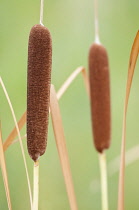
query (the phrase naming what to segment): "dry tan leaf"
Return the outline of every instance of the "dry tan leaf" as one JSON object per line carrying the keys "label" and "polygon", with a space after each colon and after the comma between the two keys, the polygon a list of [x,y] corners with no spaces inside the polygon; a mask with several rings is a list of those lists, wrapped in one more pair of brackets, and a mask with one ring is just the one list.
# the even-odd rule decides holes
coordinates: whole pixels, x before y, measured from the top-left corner
{"label": "dry tan leaf", "polygon": [[9,186],[8,181],[8,177],[7,173],[6,164],[4,153],[2,140],[1,125],[0,127],[0,163],[2,171],[3,178],[5,189],[7,201],[9,210],[12,210],[12,208],[10,194]]}
{"label": "dry tan leaf", "polygon": [[12,116],[14,121],[18,136],[21,150],[24,164],[25,168],[26,175],[27,179],[29,194],[31,209],[32,207],[32,198],[31,187],[29,178],[29,174],[28,172],[26,160],[25,155],[24,148],[22,142],[20,133],[18,125],[15,114],[13,108],[12,104],[9,97],[8,93],[4,84],[1,77],[0,78],[0,83],[4,92],[6,98],[11,111]]}
{"label": "dry tan leaf", "polygon": [[[17,130],[15,126],[14,128],[9,135],[4,143],[3,142],[4,151],[8,150],[7,149],[12,143],[14,139],[17,135]],[[19,131],[20,130],[21,130],[25,124],[26,120],[26,112],[24,112],[24,113],[18,122]]]}
{"label": "dry tan leaf", "polygon": [[84,67],[78,67],[68,78],[61,87],[57,93],[57,97],[59,100],[66,91],[71,84],[80,73],[82,73],[82,75],[84,80],[85,86],[88,94],[89,96],[89,84],[88,77],[86,71]]}
{"label": "dry tan leaf", "polygon": [[138,31],[136,36],[132,47],[129,61],[128,74],[126,89],[126,94],[124,106],[123,123],[122,137],[121,154],[120,166],[119,183],[118,200],[118,210],[124,210],[124,186],[125,168],[125,152],[126,134],[126,121],[127,109],[129,97],[132,81],[134,73],[134,71],[136,63],[138,57],[139,49],[139,31]]}
{"label": "dry tan leaf", "polygon": [[[68,88],[79,74],[80,73],[82,73],[83,79],[85,84],[86,90],[89,96],[89,85],[88,76],[84,67],[78,67],[69,77],[64,83],[61,87],[57,93],[57,96],[58,100],[61,98]],[[17,131],[15,126],[14,128],[11,132],[8,137],[5,141],[3,145],[4,146],[4,150],[5,152],[12,143],[15,137],[17,136]],[[26,122],[26,111],[22,116],[20,120],[18,122],[18,126],[20,131],[22,129]]]}
{"label": "dry tan leaf", "polygon": [[[20,141],[19,140],[18,138],[16,139],[13,141],[12,141],[11,145]],[[26,138],[27,137],[26,133],[25,135],[21,137],[22,140]]]}
{"label": "dry tan leaf", "polygon": [[135,38],[134,42],[132,46],[130,57],[129,62],[128,72],[128,76],[126,88],[126,92],[125,107],[125,113],[127,110],[127,108],[129,96],[132,82],[133,76],[134,75],[134,71],[136,63],[138,57],[139,49],[139,31],[138,31]]}
{"label": "dry tan leaf", "polygon": [[[62,86],[59,90],[57,94],[57,99],[60,99],[62,96],[66,91],[71,84],[79,74],[80,73],[82,72],[83,79],[85,84],[86,90],[89,96],[89,84],[88,77],[86,71],[84,67],[80,67],[76,69],[70,76]],[[4,150],[5,152],[7,148],[12,144],[14,139],[17,135],[17,130],[16,125],[4,143]],[[20,131],[25,124],[26,122],[26,111],[22,116],[20,120],[19,120],[17,124],[19,129]],[[74,201],[75,199],[73,194],[71,197],[71,200],[72,198],[74,203],[76,202]],[[19,141],[21,139],[20,137]],[[16,140],[15,142],[17,142]],[[72,197],[73,195],[73,199]],[[75,209],[74,207],[73,209]],[[74,205],[75,207],[75,204]]]}
{"label": "dry tan leaf", "polygon": [[65,138],[64,134],[64,130],[62,125],[62,121],[59,107],[56,93],[53,85],[51,85],[50,103],[50,107],[52,120],[56,143],[59,155],[63,173],[64,178],[66,186],[68,196],[71,209],[74,210],[78,210],[76,200],[73,183],[71,173],[69,161],[68,157],[68,153],[67,151]]}

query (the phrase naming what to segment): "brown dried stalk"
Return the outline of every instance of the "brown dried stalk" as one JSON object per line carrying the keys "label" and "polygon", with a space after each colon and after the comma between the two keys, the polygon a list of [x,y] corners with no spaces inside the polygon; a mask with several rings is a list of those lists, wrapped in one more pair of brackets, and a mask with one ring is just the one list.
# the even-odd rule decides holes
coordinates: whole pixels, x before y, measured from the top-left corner
{"label": "brown dried stalk", "polygon": [[7,100],[11,111],[15,126],[16,130],[18,136],[21,149],[23,160],[25,168],[27,180],[29,193],[30,202],[31,208],[32,206],[32,197],[31,188],[29,176],[27,165],[25,155],[24,149],[21,138],[20,132],[16,118],[12,105],[12,103],[11,102],[5,86],[4,85],[4,84],[1,77],[0,78],[0,83],[2,87]]}
{"label": "brown dried stalk", "polygon": [[[3,144],[3,148],[5,152],[8,148],[10,146],[17,135],[17,130],[15,126],[14,128],[9,135]],[[25,114],[23,114],[18,122],[19,131],[20,130],[21,130],[25,124],[26,120],[26,112],[23,113]]]}
{"label": "brown dried stalk", "polygon": [[137,33],[132,47],[129,61],[128,74],[126,89],[126,93],[124,105],[123,120],[122,140],[121,151],[120,171],[119,178],[119,183],[118,200],[118,210],[124,210],[124,187],[125,169],[125,152],[126,134],[126,122],[127,108],[129,99],[130,91],[132,83],[132,81],[134,73],[136,62],[138,57],[139,49],[139,30]]}
{"label": "brown dried stalk", "polygon": [[0,163],[2,171],[3,179],[5,188],[7,201],[9,210],[13,210],[12,209],[10,194],[9,186],[8,182],[8,178],[5,159],[4,153],[2,140],[1,125],[0,126]]}
{"label": "brown dried stalk", "polygon": [[70,204],[70,206],[72,210],[78,210],[76,200],[72,178],[70,170],[70,166],[68,157],[68,153],[67,151],[65,138],[64,134],[64,130],[62,125],[62,121],[59,107],[57,99],[57,96],[53,85],[51,85],[51,86],[50,105],[53,128],[55,136],[56,143],[59,155],[62,168],[63,173],[66,186],[67,191]]}

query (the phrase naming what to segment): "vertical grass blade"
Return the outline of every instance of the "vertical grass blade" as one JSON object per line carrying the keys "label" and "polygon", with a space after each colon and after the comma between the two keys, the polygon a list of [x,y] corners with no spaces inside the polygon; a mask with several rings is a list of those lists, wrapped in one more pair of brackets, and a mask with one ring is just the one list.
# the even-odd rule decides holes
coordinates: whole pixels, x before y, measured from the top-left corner
{"label": "vertical grass blade", "polygon": [[124,187],[125,169],[125,152],[126,134],[126,121],[127,109],[129,98],[130,91],[132,83],[133,75],[134,75],[134,71],[136,63],[138,57],[139,49],[139,31],[138,31],[134,40],[134,43],[133,43],[130,55],[128,71],[128,74],[126,88],[126,93],[124,105],[123,120],[122,138],[121,151],[120,171],[119,178],[119,182],[118,199],[118,210],[124,210]]}
{"label": "vertical grass blade", "polygon": [[66,186],[68,196],[71,209],[72,210],[78,210],[76,200],[73,183],[71,173],[67,150],[66,145],[64,133],[60,111],[59,107],[55,90],[53,85],[51,85],[50,102],[51,116],[52,118],[53,128],[55,136],[56,143],[59,155],[63,173],[64,178]]}
{"label": "vertical grass blade", "polygon": [[28,168],[27,170],[27,165],[26,161],[25,154],[22,142],[20,133],[16,118],[11,102],[6,89],[1,77],[0,78],[0,83],[2,87],[7,100],[12,114],[15,125],[17,132],[20,144],[22,154],[25,168],[27,180],[29,192],[30,201],[31,209],[32,207],[32,198],[31,187],[29,177]]}
{"label": "vertical grass blade", "polygon": [[7,201],[9,210],[12,210],[12,208],[10,194],[9,186],[8,181],[8,177],[7,173],[6,164],[4,153],[2,140],[1,125],[0,126],[0,163],[2,171],[3,178],[5,189]]}

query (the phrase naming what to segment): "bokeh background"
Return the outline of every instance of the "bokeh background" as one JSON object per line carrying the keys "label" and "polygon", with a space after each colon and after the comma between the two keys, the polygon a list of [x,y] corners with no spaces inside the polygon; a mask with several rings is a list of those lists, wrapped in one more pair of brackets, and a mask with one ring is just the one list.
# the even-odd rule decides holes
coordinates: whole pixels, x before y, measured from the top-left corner
{"label": "bokeh background", "polygon": [[[79,210],[101,210],[101,195],[99,183],[99,170],[98,155],[94,148],[92,141],[89,100],[86,93],[81,75],[80,74],[59,102],[65,132],[66,140]],[[109,54],[111,83],[112,126],[111,148],[107,152],[107,156],[108,164],[116,158],[120,153],[123,108],[129,56],[132,44],[137,31],[139,28],[139,2],[136,0],[116,0],[99,0],[99,24],[101,41],[107,49]],[[67,78],[77,67],[82,65],[88,68],[88,53],[89,47],[94,40],[94,23],[93,0],[84,1],[80,0],[71,1],[67,0],[46,0],[44,7],[44,25],[50,29],[53,41],[53,58],[52,81],[57,91]],[[28,38],[31,27],[35,24],[39,23],[39,18],[40,0],[11,0],[0,0],[0,73],[7,89],[14,108],[17,119],[20,119],[21,115],[26,109],[27,58]],[[45,155],[41,157],[40,164],[40,187],[39,210],[70,210],[61,169],[50,118],[49,125],[48,145]],[[19,143],[17,143],[9,147],[5,154],[13,209],[27,210],[30,209],[29,198],[24,166]],[[127,127],[127,138],[126,149],[128,150],[139,144],[139,75],[139,65],[137,63],[128,110]],[[135,210],[139,209],[139,201],[138,197],[139,191],[139,162],[135,161],[126,168],[125,191],[125,210]],[[3,93],[2,88],[0,88],[0,106],[2,129],[3,142],[14,127],[14,124],[8,104]],[[109,204],[111,210],[117,209],[118,171],[108,176]],[[0,174],[0,210],[8,210],[1,171]],[[33,163],[27,152],[26,144],[26,140],[23,140],[31,182],[32,184],[32,179]],[[26,131],[25,126],[20,135],[24,135]],[[109,174],[111,174],[110,167],[108,167]]]}

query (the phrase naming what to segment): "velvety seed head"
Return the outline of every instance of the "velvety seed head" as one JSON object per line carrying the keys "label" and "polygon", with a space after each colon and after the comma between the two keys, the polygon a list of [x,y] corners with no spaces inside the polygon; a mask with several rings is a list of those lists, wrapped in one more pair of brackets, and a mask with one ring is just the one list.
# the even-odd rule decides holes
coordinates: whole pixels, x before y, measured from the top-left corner
{"label": "velvety seed head", "polygon": [[95,146],[98,152],[103,152],[103,150],[109,148],[110,143],[111,123],[110,102],[110,88],[109,73],[109,69],[108,58],[106,50],[102,45],[97,44],[93,44],[90,48],[89,55],[89,71],[90,89],[91,109],[92,127],[93,137]]}
{"label": "velvety seed head", "polygon": [[51,79],[52,52],[52,48],[51,37],[49,30],[45,27],[41,25],[36,25],[32,27],[30,32],[28,50],[28,67],[27,90],[27,145],[29,154],[35,162],[39,157],[39,156],[43,155],[46,149],[47,141],[48,126],[49,110],[50,87]]}

